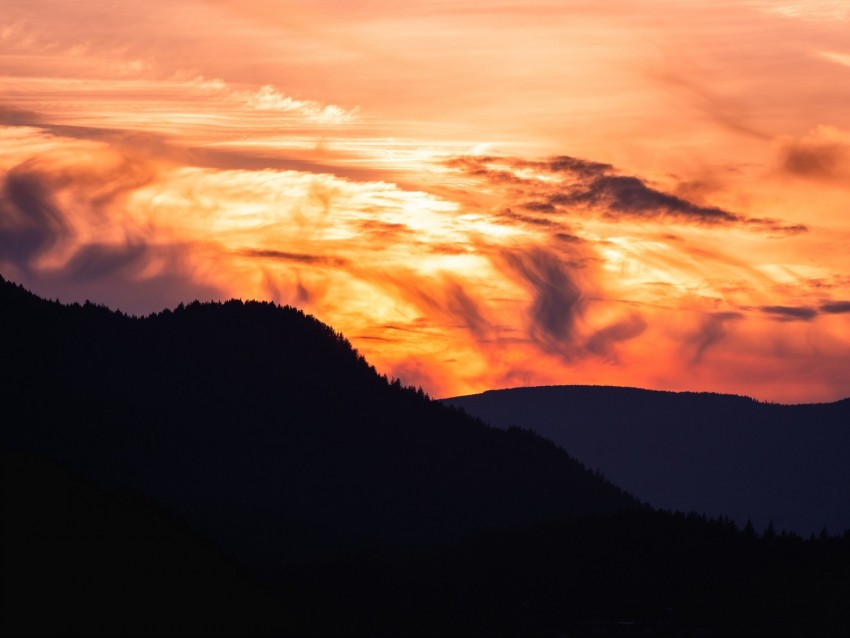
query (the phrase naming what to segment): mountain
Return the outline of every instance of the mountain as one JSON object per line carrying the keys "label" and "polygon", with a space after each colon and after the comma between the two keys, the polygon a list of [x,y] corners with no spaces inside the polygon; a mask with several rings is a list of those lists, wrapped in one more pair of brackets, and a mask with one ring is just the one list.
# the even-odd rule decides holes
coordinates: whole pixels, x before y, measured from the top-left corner
{"label": "mountain", "polygon": [[2,476],[2,615],[0,635],[172,635],[176,634],[231,635],[275,633],[288,627],[278,619],[279,603],[273,595],[253,580],[220,550],[161,511],[152,502],[128,490],[104,491],[82,476],[38,455],[0,449]]}
{"label": "mountain", "polygon": [[525,429],[500,430],[380,375],[333,329],[293,308],[258,302],[193,303],[146,317],[130,317],[94,304],[64,305],[38,298],[17,285],[0,280],[0,455],[3,479],[0,524],[3,556],[0,634],[61,635],[245,634],[260,635],[531,635],[846,634],[850,624],[850,535],[810,539],[738,528],[732,521],[654,511],[583,466],[556,445]]}
{"label": "mountain", "polygon": [[510,530],[581,515],[618,512],[639,507],[631,497],[586,470],[556,446],[526,431],[499,431],[379,375],[338,332],[295,309],[257,302],[194,303],[144,318],[129,317],[96,305],[64,305],[40,299],[7,281],[0,285],[3,414],[2,442],[16,449],[42,454],[92,478],[101,488],[132,488],[214,540],[255,572],[274,578],[289,563],[354,551],[408,547],[460,540],[479,531]]}
{"label": "mountain", "polygon": [[757,402],[746,397],[705,393],[649,391],[631,388],[588,386],[558,386],[510,389],[448,399],[444,403],[459,407],[497,427],[522,426],[550,439],[588,467],[597,469],[614,483],[657,508],[730,517],[743,526],[749,519],[760,530],[772,521],[775,527],[806,535],[819,533],[823,527],[838,534],[850,528],[850,399],[828,404],[784,405]]}

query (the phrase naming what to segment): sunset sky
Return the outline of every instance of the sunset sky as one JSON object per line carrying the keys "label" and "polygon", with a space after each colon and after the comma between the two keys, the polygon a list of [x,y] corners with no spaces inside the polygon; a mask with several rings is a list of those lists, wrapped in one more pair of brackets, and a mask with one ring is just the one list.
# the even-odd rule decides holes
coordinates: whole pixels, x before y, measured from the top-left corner
{"label": "sunset sky", "polygon": [[844,0],[563,0],[558,2],[269,0],[69,1],[0,0],[0,273],[41,295],[66,301],[91,300],[138,315],[197,299],[255,298],[296,305],[343,332],[379,371],[441,397],[513,386],[581,383],[737,393],[779,402],[826,401],[850,396],[850,4]]}

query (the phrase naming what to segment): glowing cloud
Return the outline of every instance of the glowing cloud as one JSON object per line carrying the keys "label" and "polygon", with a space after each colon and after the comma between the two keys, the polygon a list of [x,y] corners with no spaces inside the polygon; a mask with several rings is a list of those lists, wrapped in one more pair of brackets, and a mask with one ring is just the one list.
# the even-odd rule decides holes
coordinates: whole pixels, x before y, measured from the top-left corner
{"label": "glowing cloud", "polygon": [[256,297],[300,305],[343,332],[383,371],[441,396],[520,384],[597,383],[744,393],[781,401],[834,399],[850,394],[849,230],[846,211],[850,195],[850,87],[846,77],[846,9],[842,3],[623,1],[600,3],[400,3],[368,9],[356,4],[213,0],[168,2],[31,0],[6,2],[0,26],[0,272],[52,298],[98,301],[140,314],[195,298]]}

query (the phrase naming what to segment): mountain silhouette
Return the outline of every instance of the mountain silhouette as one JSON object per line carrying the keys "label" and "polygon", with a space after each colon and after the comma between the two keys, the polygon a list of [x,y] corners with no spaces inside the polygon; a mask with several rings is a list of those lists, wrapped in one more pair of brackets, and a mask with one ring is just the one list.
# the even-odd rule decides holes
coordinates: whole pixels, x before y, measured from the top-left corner
{"label": "mountain silhouette", "polygon": [[731,521],[655,511],[588,469],[554,444],[527,429],[501,430],[377,373],[337,331],[296,309],[258,302],[192,303],[146,317],[132,317],[90,303],[66,305],[39,298],[16,285],[0,279],[0,443],[3,465],[2,517],[3,587],[2,633],[44,635],[139,634],[452,635],[845,633],[850,625],[850,535],[811,538],[738,527]]}
{"label": "mountain silhouette", "polygon": [[18,449],[41,453],[89,476],[104,488],[133,488],[215,540],[257,572],[273,575],[288,562],[355,550],[453,541],[482,530],[509,530],[543,521],[636,508],[637,501],[588,471],[551,443],[525,431],[499,431],[381,376],[333,329],[293,308],[255,302],[197,303],[143,318],[129,317],[92,304],[64,305],[43,300],[5,281],[0,288],[0,343],[5,357],[0,382],[5,389],[3,442]]}
{"label": "mountain silhouette", "polygon": [[157,508],[152,502],[128,490],[106,492],[89,480],[41,456],[1,449],[2,483],[3,620],[0,629],[2,635],[172,635],[176,634],[231,635],[268,633],[287,628],[276,616],[278,603],[272,594],[256,583],[220,550]]}
{"label": "mountain silhouette", "polygon": [[445,400],[497,427],[523,426],[551,440],[588,467],[597,469],[614,483],[655,507],[730,517],[742,526],[749,520],[761,530],[773,521],[774,527],[808,535],[824,528],[839,534],[850,527],[850,399],[828,404],[788,405],[762,403],[746,397],[708,393],[650,391],[631,388],[591,386],[552,386],[493,391]]}

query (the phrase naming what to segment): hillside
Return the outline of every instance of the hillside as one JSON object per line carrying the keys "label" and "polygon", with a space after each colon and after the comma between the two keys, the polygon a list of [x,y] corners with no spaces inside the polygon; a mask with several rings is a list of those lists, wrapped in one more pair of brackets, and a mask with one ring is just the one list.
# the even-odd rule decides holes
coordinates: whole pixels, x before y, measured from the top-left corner
{"label": "hillside", "polygon": [[5,281],[0,288],[0,347],[5,355],[1,378],[5,417],[2,442],[20,449],[44,454],[92,477],[101,487],[131,487],[211,537],[255,571],[273,576],[292,561],[375,547],[405,547],[458,540],[478,531],[509,530],[573,516],[615,512],[636,507],[634,500],[589,472],[549,442],[526,432],[496,430],[382,377],[334,330],[292,308],[257,302],[196,303],[144,318],[131,318],[92,304],[67,306],[42,300]]}
{"label": "hillside", "polygon": [[148,500],[128,490],[104,491],[82,476],[40,456],[0,449],[3,488],[0,515],[2,522],[2,635],[153,635],[200,634],[214,636],[273,633],[290,628],[276,597],[251,579],[221,551],[168,516]]}
{"label": "hillside", "polygon": [[563,635],[800,633],[847,634],[850,590],[850,536],[811,539],[739,529],[731,521],[655,512],[581,465],[553,443],[522,429],[500,430],[379,375],[336,331],[295,309],[257,302],[194,303],[144,318],[129,317],[96,305],[65,305],[40,299],[12,283],[0,281],[0,390],[3,479],[2,501],[3,599],[0,633],[46,635],[254,634],[259,635]]}
{"label": "hillside", "polygon": [[611,387],[577,386],[556,386],[493,391],[445,400],[498,427],[522,426],[554,442],[588,467],[600,470],[608,479],[655,507],[730,517],[742,526],[750,519],[757,529],[763,529],[772,521],[775,527],[806,535],[819,533],[823,527],[836,534],[850,528],[850,400],[817,405],[784,405],[761,403],[745,397],[704,393],[675,393]]}

